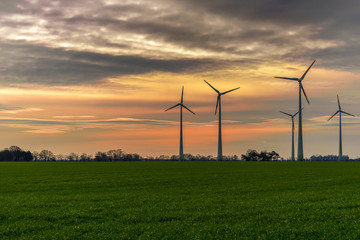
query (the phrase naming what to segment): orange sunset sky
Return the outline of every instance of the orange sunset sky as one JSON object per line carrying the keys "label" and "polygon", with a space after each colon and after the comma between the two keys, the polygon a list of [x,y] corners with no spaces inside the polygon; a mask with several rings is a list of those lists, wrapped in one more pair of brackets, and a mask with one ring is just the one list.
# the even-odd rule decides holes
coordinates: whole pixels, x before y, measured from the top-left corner
{"label": "orange sunset sky", "polygon": [[[248,149],[275,150],[284,158],[289,158],[291,147],[291,119],[278,111],[296,113],[298,105],[298,87],[296,82],[273,78],[274,76],[301,77],[313,60],[317,60],[303,82],[304,87],[311,104],[304,104],[303,121],[305,158],[315,154],[338,154],[338,118],[326,121],[337,109],[336,95],[338,94],[344,111],[360,116],[359,107],[360,74],[358,66],[359,34],[357,20],[360,16],[357,1],[271,1],[201,0],[197,1],[145,0],[128,1],[122,0],[52,0],[5,0],[0,3],[0,127],[0,148],[17,145],[26,150],[37,151],[48,149],[56,153],[67,154],[71,152],[93,154],[98,151],[121,148],[125,151],[150,156],[178,154],[179,136],[179,109],[165,110],[180,101],[181,89],[184,85],[184,104],[198,115],[184,112],[184,153],[217,155],[217,119],[215,115],[216,93],[202,81],[207,80],[221,92],[237,87],[241,88],[222,97],[223,139],[223,153],[241,155]],[[360,117],[343,117],[343,152],[351,157],[360,157]]]}

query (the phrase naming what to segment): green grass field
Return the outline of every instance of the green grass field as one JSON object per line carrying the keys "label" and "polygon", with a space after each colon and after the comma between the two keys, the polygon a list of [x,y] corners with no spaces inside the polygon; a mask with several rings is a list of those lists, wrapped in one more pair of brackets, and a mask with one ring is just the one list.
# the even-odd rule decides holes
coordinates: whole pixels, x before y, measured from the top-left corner
{"label": "green grass field", "polygon": [[190,239],[360,239],[360,162],[266,162],[262,163],[230,162],[152,162],[76,163],[72,162],[48,163],[0,163],[0,239]]}

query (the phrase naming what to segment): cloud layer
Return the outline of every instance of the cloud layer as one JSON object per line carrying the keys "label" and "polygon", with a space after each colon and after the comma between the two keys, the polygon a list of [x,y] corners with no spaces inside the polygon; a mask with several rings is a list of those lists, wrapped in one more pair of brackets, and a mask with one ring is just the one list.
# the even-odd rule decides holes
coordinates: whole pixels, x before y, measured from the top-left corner
{"label": "cloud layer", "polygon": [[[159,71],[175,72],[200,68],[202,70],[231,62],[240,64],[249,63],[257,64],[277,60],[309,59],[309,55],[324,58],[324,64],[348,69],[355,67],[340,65],[341,59],[350,63],[348,52],[359,47],[352,39],[358,35],[359,31],[352,31],[356,27],[348,23],[349,32],[343,29],[344,22],[356,12],[347,10],[357,7],[357,2],[351,0],[345,4],[334,1],[313,4],[309,2],[257,1],[180,1],[166,1],[162,0],[144,1],[126,1],[96,0],[69,1],[21,0],[12,4],[17,11],[0,16],[0,34],[3,41],[0,47],[3,51],[1,62],[7,63],[2,68],[7,82],[13,74],[13,81],[26,81],[47,84],[75,84],[79,82],[93,82],[109,76]],[[342,35],[332,34],[336,30],[342,31]],[[3,4],[11,8],[11,2],[7,1]]]}

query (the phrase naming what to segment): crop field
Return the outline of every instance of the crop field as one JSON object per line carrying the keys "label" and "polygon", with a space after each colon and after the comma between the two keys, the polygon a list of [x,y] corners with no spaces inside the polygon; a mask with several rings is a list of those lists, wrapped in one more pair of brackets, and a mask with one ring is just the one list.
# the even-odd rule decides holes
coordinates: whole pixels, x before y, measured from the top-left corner
{"label": "crop field", "polygon": [[45,163],[34,162],[30,163],[0,163],[0,239],[360,239],[360,162],[186,162],[110,162],[106,163],[92,162],[51,162]]}

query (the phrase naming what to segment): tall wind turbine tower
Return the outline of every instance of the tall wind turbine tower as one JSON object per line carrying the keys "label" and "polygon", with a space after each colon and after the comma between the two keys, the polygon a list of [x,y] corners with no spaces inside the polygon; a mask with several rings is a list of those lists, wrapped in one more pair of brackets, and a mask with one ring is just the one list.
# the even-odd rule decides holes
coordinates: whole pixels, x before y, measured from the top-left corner
{"label": "tall wind turbine tower", "polygon": [[297,156],[298,161],[303,161],[304,159],[303,148],[303,144],[302,125],[302,112],[301,95],[302,97],[301,91],[302,91],[309,105],[310,103],[307,97],[304,89],[302,85],[302,81],[305,77],[308,72],[315,62],[317,60],[314,60],[312,64],[310,66],[302,76],[301,78],[296,78],[278,77],[274,77],[277,78],[289,80],[293,80],[298,82],[299,84],[299,114],[298,133],[298,158]]}
{"label": "tall wind turbine tower", "polygon": [[222,138],[221,121],[221,96],[233,91],[239,89],[240,87],[235,88],[231,90],[224,92],[221,93],[205,80],[204,81],[218,94],[217,99],[216,107],[215,111],[215,115],[217,114],[217,110],[219,107],[219,112],[218,117],[219,115],[218,133],[218,158],[217,156],[218,161],[221,161],[223,159],[222,152]]}
{"label": "tall wind turbine tower", "polygon": [[182,87],[181,102],[165,110],[166,111],[167,111],[178,106],[180,106],[180,139],[179,156],[179,160],[182,161],[184,160],[183,151],[183,128],[182,113],[182,109],[184,108],[195,115],[196,115],[195,113],[188,108],[183,104],[183,97],[184,87]]}
{"label": "tall wind turbine tower", "polygon": [[328,120],[328,121],[332,118],[338,113],[339,113],[339,152],[338,161],[341,161],[342,159],[342,130],[341,113],[343,113],[351,116],[355,116],[351,114],[344,111],[342,111],[338,95],[337,94],[338,108],[339,108],[338,111],[333,114]]}
{"label": "tall wind turbine tower", "polygon": [[293,161],[295,161],[294,143],[294,132],[295,128],[294,123],[294,117],[300,112],[296,112],[296,113],[292,115],[288,113],[281,111],[280,112],[291,117],[292,121],[292,144],[291,159]]}

